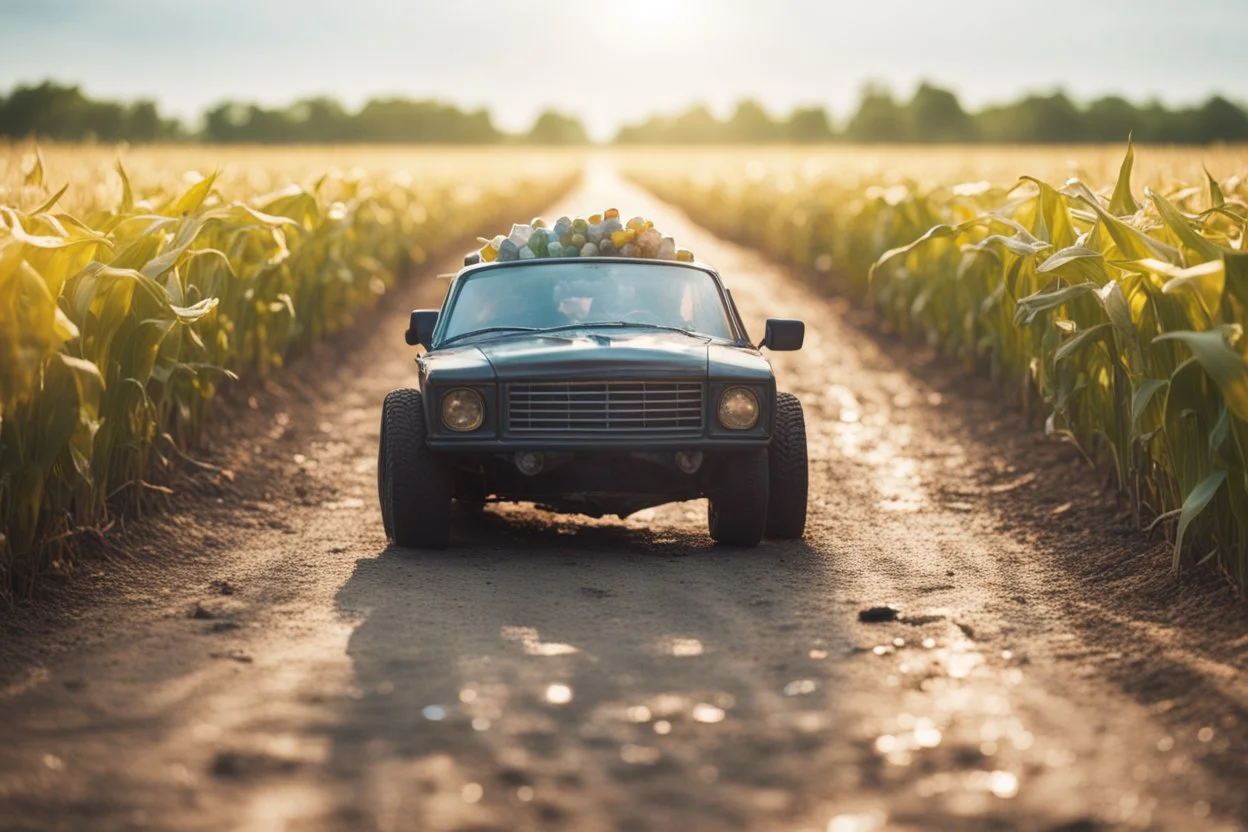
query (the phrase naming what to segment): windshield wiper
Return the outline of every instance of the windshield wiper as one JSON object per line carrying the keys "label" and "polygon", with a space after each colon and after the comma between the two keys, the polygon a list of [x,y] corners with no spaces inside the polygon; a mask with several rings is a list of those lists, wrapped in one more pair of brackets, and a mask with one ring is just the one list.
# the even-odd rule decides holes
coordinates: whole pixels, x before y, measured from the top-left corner
{"label": "windshield wiper", "polygon": [[528,332],[543,331],[536,327],[516,326],[492,326],[480,329],[458,334],[442,340],[437,346],[440,348],[452,343],[469,337],[498,332]]}
{"label": "windshield wiper", "polygon": [[610,327],[635,327],[657,329],[682,333],[699,337],[708,337],[695,332],[691,329],[658,324],[622,321],[602,321],[600,322],[586,322],[575,324],[569,324],[546,328],[541,331],[546,333],[560,331],[585,328]]}

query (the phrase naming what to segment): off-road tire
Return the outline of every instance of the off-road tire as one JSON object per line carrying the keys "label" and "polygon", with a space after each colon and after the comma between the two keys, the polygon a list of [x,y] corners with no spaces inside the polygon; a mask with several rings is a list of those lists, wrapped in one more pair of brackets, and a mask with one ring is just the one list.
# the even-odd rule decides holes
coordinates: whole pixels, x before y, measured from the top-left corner
{"label": "off-road tire", "polygon": [[769,464],[766,448],[736,453],[725,467],[723,473],[723,485],[709,497],[708,522],[710,536],[718,543],[728,546],[748,548],[756,546],[764,537],[768,516],[769,482]]}
{"label": "off-road tire", "polygon": [[421,392],[411,389],[396,389],[387,395],[383,405],[378,470],[380,503],[387,537],[400,547],[443,550],[449,544],[451,520],[452,485],[450,474],[444,461],[425,445],[426,426]]}
{"label": "off-road tire", "polygon": [[794,540],[803,537],[806,523],[809,473],[808,467],[806,433],[803,410],[800,401],[790,393],[777,394],[772,440],[768,450],[769,466],[769,494],[766,534],[768,538]]}

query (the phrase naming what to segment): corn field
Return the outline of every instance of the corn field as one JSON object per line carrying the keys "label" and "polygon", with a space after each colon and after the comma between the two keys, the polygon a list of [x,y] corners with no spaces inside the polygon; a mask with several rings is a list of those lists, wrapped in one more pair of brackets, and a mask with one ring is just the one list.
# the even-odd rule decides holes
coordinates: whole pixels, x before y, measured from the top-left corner
{"label": "corn field", "polygon": [[[1068,439],[1113,470],[1118,488],[1133,500],[1140,522],[1164,528],[1174,542],[1173,568],[1212,559],[1242,591],[1248,591],[1248,317],[1248,180],[1248,159],[1234,151],[1218,151],[1222,180],[1200,169],[1187,150],[1181,164],[1151,168],[1143,190],[1133,183],[1134,150],[1129,147],[1116,175],[1077,175],[1057,185],[1037,175],[1009,182],[943,180],[923,181],[886,172],[870,173],[861,165],[839,168],[815,157],[782,160],[670,159],[661,168],[634,160],[628,170],[635,180],[721,235],[755,246],[790,263],[820,287],[841,290],[866,301],[889,326],[1003,382],[1027,401],[1038,397],[1047,411],[1047,431]],[[947,157],[947,169],[974,175],[980,159]],[[1058,167],[1050,150],[1037,153],[1051,176]]]}
{"label": "corn field", "polygon": [[572,183],[580,166],[529,157],[523,160],[424,154],[406,160],[382,158],[373,170],[317,171],[295,152],[233,152],[220,174],[181,173],[170,163],[186,150],[114,163],[109,149],[53,147],[47,164],[34,148],[0,148],[0,594],[26,591],[40,575],[68,568],[82,532],[103,529],[117,513],[138,506],[153,468],[196,442],[222,384],[242,376],[263,377],[307,344],[350,324],[355,316],[390,291],[403,274],[466,237],[545,206]]}

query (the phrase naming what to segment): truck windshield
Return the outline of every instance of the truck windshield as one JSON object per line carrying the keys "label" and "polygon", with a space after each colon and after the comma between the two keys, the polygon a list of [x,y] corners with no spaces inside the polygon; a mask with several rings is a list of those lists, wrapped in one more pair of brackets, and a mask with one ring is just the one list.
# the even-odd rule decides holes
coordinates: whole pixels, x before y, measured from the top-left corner
{"label": "truck windshield", "polygon": [[601,323],[627,323],[675,328],[715,338],[730,339],[734,338],[727,311],[714,279],[702,270],[673,265],[599,262],[544,262],[484,270],[462,278],[443,330],[440,341],[489,328],[543,329]]}

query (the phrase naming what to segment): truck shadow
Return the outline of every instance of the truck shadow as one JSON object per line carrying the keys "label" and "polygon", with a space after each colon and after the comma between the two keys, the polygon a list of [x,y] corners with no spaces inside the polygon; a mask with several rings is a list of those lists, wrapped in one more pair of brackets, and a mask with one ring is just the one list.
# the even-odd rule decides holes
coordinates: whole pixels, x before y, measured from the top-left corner
{"label": "truck shadow", "polygon": [[[529,516],[485,513],[459,524],[455,548],[439,553],[388,548],[360,561],[335,600],[341,615],[359,621],[347,645],[359,694],[332,733],[331,767],[335,781],[362,784],[343,802],[338,822],[372,828],[399,816],[406,828],[531,828],[567,823],[570,828],[665,828],[693,817],[714,828],[745,826],[755,788],[790,790],[796,807],[814,766],[834,781],[838,776],[823,733],[832,723],[799,725],[802,709],[834,710],[829,663],[742,646],[767,643],[769,633],[786,644],[843,645],[827,623],[827,596],[810,577],[823,555],[803,543],[765,543],[754,551],[722,549],[689,528],[538,522]],[[799,704],[783,694],[784,685],[797,676],[814,679],[819,691]]]}

